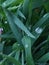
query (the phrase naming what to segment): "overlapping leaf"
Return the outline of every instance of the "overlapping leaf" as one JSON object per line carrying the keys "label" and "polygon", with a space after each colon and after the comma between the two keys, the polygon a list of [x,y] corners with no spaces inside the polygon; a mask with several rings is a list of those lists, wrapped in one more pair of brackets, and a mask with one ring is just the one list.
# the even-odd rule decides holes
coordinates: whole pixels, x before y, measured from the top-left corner
{"label": "overlapping leaf", "polygon": [[49,23],[48,19],[49,21],[49,13],[48,13],[46,14],[34,25],[32,29],[32,33],[36,36],[36,38],[34,41],[33,39],[33,43],[37,40],[45,28]]}
{"label": "overlapping leaf", "polygon": [[6,7],[10,5],[11,4],[17,0],[6,0],[2,5],[2,7]]}
{"label": "overlapping leaf", "polygon": [[22,40],[22,44],[23,44],[25,49],[25,53],[27,64],[28,65],[35,65],[34,62],[33,57],[32,59],[31,48],[31,39],[29,37],[25,36],[24,36]]}
{"label": "overlapping leaf", "polygon": [[[11,12],[9,11],[4,12],[6,13],[6,15],[9,22],[12,30],[13,29],[13,33],[15,28],[16,28],[15,25],[17,25],[21,30],[23,30],[27,35],[30,36],[31,38],[35,38],[35,36],[30,33],[29,30],[24,26],[24,24],[17,18],[18,17]],[[14,23],[15,25],[13,25]],[[11,25],[12,24],[12,26]],[[12,27],[14,27],[12,28]],[[16,34],[16,32],[15,33]],[[19,34],[21,34],[19,33]],[[12,21],[13,21],[13,22]],[[13,28],[14,28],[14,29]],[[16,30],[15,30],[16,31]],[[18,34],[17,34],[18,35]],[[21,39],[21,38],[20,39]]]}

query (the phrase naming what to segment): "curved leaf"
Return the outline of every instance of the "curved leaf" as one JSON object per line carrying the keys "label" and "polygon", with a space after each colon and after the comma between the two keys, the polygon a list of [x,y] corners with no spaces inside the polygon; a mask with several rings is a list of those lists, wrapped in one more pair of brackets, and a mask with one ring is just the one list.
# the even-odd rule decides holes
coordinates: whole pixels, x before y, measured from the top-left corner
{"label": "curved leaf", "polygon": [[[5,13],[8,20],[8,22],[12,31],[15,36],[16,40],[20,43],[21,43],[22,34],[18,27],[15,25],[13,16],[11,14],[9,11],[5,10]],[[18,22],[18,21],[17,20],[17,22]]]}
{"label": "curved leaf", "polygon": [[[22,30],[29,36],[30,36],[30,37],[35,39],[35,36],[30,33],[30,31],[24,26],[24,24],[19,20],[19,18],[17,18],[17,16],[12,13],[12,12],[8,11],[5,12],[8,20],[8,19],[11,29],[13,29],[13,32],[16,27],[14,26],[16,25]],[[15,34],[16,34],[17,31],[15,30]],[[15,23],[15,25],[14,24]],[[12,27],[14,27],[12,28]],[[17,36],[15,35],[15,36]],[[13,21],[13,22],[12,21]],[[13,23],[13,24],[12,23]],[[11,24],[12,24],[12,25]],[[14,29],[13,28],[14,28]],[[18,34],[18,33],[17,33]],[[19,33],[20,34],[20,33]],[[20,39],[21,39],[21,38]]]}
{"label": "curved leaf", "polygon": [[[6,60],[8,60],[16,65],[21,65],[21,63],[12,57],[11,56],[3,55],[4,56],[8,59]],[[1,60],[0,65],[2,65],[3,62]]]}
{"label": "curved leaf", "polygon": [[41,57],[38,61],[39,62],[43,62],[43,63],[48,61],[49,59],[49,52],[47,53]]}
{"label": "curved leaf", "polygon": [[27,65],[35,65],[34,62],[33,57],[32,59],[31,48],[31,39],[29,38],[30,37],[24,36],[22,40],[22,44],[24,45],[25,51],[26,61]]}
{"label": "curved leaf", "polygon": [[2,8],[3,6],[4,8],[8,6],[17,0],[7,0],[2,4]]}

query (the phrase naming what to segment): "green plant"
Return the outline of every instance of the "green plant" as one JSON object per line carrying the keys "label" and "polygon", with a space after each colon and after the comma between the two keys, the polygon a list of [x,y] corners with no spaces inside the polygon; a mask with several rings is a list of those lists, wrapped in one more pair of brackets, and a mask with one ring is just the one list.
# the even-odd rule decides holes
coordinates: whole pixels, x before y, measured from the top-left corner
{"label": "green plant", "polygon": [[3,0],[0,0],[0,29],[4,28],[3,29],[3,32],[1,29],[0,34],[1,32],[0,37],[0,65],[47,65],[47,64],[49,65],[49,6],[48,8],[49,3],[48,5],[49,1],[47,0],[48,1],[44,0],[5,0],[7,1]]}

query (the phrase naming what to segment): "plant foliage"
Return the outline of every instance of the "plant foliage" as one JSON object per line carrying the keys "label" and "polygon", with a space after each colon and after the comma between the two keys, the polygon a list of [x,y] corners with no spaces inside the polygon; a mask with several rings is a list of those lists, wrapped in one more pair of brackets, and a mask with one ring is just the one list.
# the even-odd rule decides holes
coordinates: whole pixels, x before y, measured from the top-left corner
{"label": "plant foliage", "polygon": [[49,0],[0,0],[0,65],[49,65]]}

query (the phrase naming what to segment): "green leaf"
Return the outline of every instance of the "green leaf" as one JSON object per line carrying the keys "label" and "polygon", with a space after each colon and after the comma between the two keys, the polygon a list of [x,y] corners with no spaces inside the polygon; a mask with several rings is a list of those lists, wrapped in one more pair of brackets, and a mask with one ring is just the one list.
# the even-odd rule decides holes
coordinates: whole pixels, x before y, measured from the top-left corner
{"label": "green leaf", "polygon": [[[15,36],[19,36],[20,37],[18,34],[18,32],[17,35],[16,35],[16,33],[17,32],[15,28],[15,25],[17,25],[21,30],[23,30],[28,36],[30,36],[30,37],[35,39],[35,36],[30,33],[30,31],[25,27],[25,25],[22,23],[22,21],[19,20],[19,18],[17,18],[17,16],[13,14],[12,12],[8,11],[5,12],[6,13],[7,18],[9,20],[9,24],[10,24],[11,28],[12,29],[15,35]],[[12,21],[13,21],[13,24],[12,24]],[[12,27],[14,27],[12,28]],[[15,24],[14,23],[15,23]],[[11,24],[12,24],[12,25]],[[14,29],[13,29],[14,28]],[[15,31],[14,30],[15,30]],[[19,34],[20,34],[20,33]],[[21,39],[21,38],[20,38]]]}
{"label": "green leaf", "polygon": [[2,38],[15,38],[13,34],[6,33],[1,35],[0,36]]}
{"label": "green leaf", "polygon": [[5,0],[7,1],[3,2],[2,7],[4,7],[4,8],[8,6],[17,0]]}
{"label": "green leaf", "polygon": [[16,42],[15,44],[14,42],[12,49],[15,50],[19,50],[19,51],[24,48],[19,44]]}
{"label": "green leaf", "polygon": [[47,12],[49,12],[49,1],[48,1],[44,3],[44,6]]}
{"label": "green leaf", "polygon": [[19,7],[23,4],[21,3],[17,6],[13,6],[6,8],[11,11],[11,10],[15,10],[19,8],[21,8]]}
{"label": "green leaf", "polygon": [[22,49],[22,65],[24,65],[24,53]]}
{"label": "green leaf", "polygon": [[15,58],[17,60],[19,60],[20,53],[20,49],[17,53],[16,51]]}
{"label": "green leaf", "polygon": [[[15,55],[15,59],[18,61],[19,61],[20,51],[17,51]],[[15,65],[15,64],[14,63],[14,65]]]}
{"label": "green leaf", "polygon": [[5,40],[4,42],[0,42],[0,53],[3,52],[3,47],[4,49]]}
{"label": "green leaf", "polygon": [[[34,53],[42,46],[47,43],[48,40],[46,40],[44,41],[37,46],[34,50],[33,53]],[[39,52],[39,51],[38,50],[38,52]]]}
{"label": "green leaf", "polygon": [[49,61],[49,52],[45,54],[40,58],[39,57],[38,62],[44,62],[42,63]]}
{"label": "green leaf", "polygon": [[19,10],[17,11],[17,15],[18,15],[24,19],[26,20],[26,18],[23,13]]}
{"label": "green leaf", "polygon": [[13,16],[11,14],[9,11],[5,10],[5,13],[9,24],[12,31],[15,36],[16,40],[20,43],[21,43],[22,34],[18,27],[15,25]]}
{"label": "green leaf", "polygon": [[[22,64],[11,56],[9,56],[2,54],[3,56],[7,58],[7,60],[8,60],[14,64],[16,65],[20,65]],[[0,65],[2,65],[3,62],[1,60]]]}
{"label": "green leaf", "polygon": [[32,5],[33,3],[32,8],[32,9],[40,7],[43,5],[43,0],[33,0]]}
{"label": "green leaf", "polygon": [[24,36],[22,40],[22,43],[25,49],[25,53],[27,65],[35,65],[34,62],[34,61],[32,57],[31,50],[31,38],[30,38],[26,36]]}
{"label": "green leaf", "polygon": [[24,0],[23,7],[23,12],[25,16],[27,16],[29,11],[29,6],[30,0]]}
{"label": "green leaf", "polygon": [[[2,64],[8,59],[6,58],[5,57],[0,63],[0,65],[4,65]],[[16,53],[16,50],[14,51],[7,56],[11,56]],[[3,56],[0,52],[0,56],[1,54],[4,58],[5,56]]]}
{"label": "green leaf", "polygon": [[[1,55],[5,58],[0,62],[0,65],[1,65],[7,60],[8,60],[16,65],[18,65],[15,63],[21,64],[19,63],[18,62],[18,58],[19,54],[17,55],[18,52],[21,51],[19,50],[23,48],[19,46],[21,45],[15,43],[13,46],[13,50],[15,50],[8,55],[9,56],[2,54],[0,54]],[[16,55],[15,54],[15,59],[11,56],[14,55],[15,53]],[[16,48],[15,49],[15,47],[16,47]],[[17,56],[17,59],[16,57]],[[16,52],[17,52],[17,53],[16,53]]]}
{"label": "green leaf", "polygon": [[36,39],[33,39],[32,45],[36,40],[37,40],[46,27],[48,24],[49,26],[49,13],[45,14],[36,24],[32,27],[32,33],[35,35]]}

